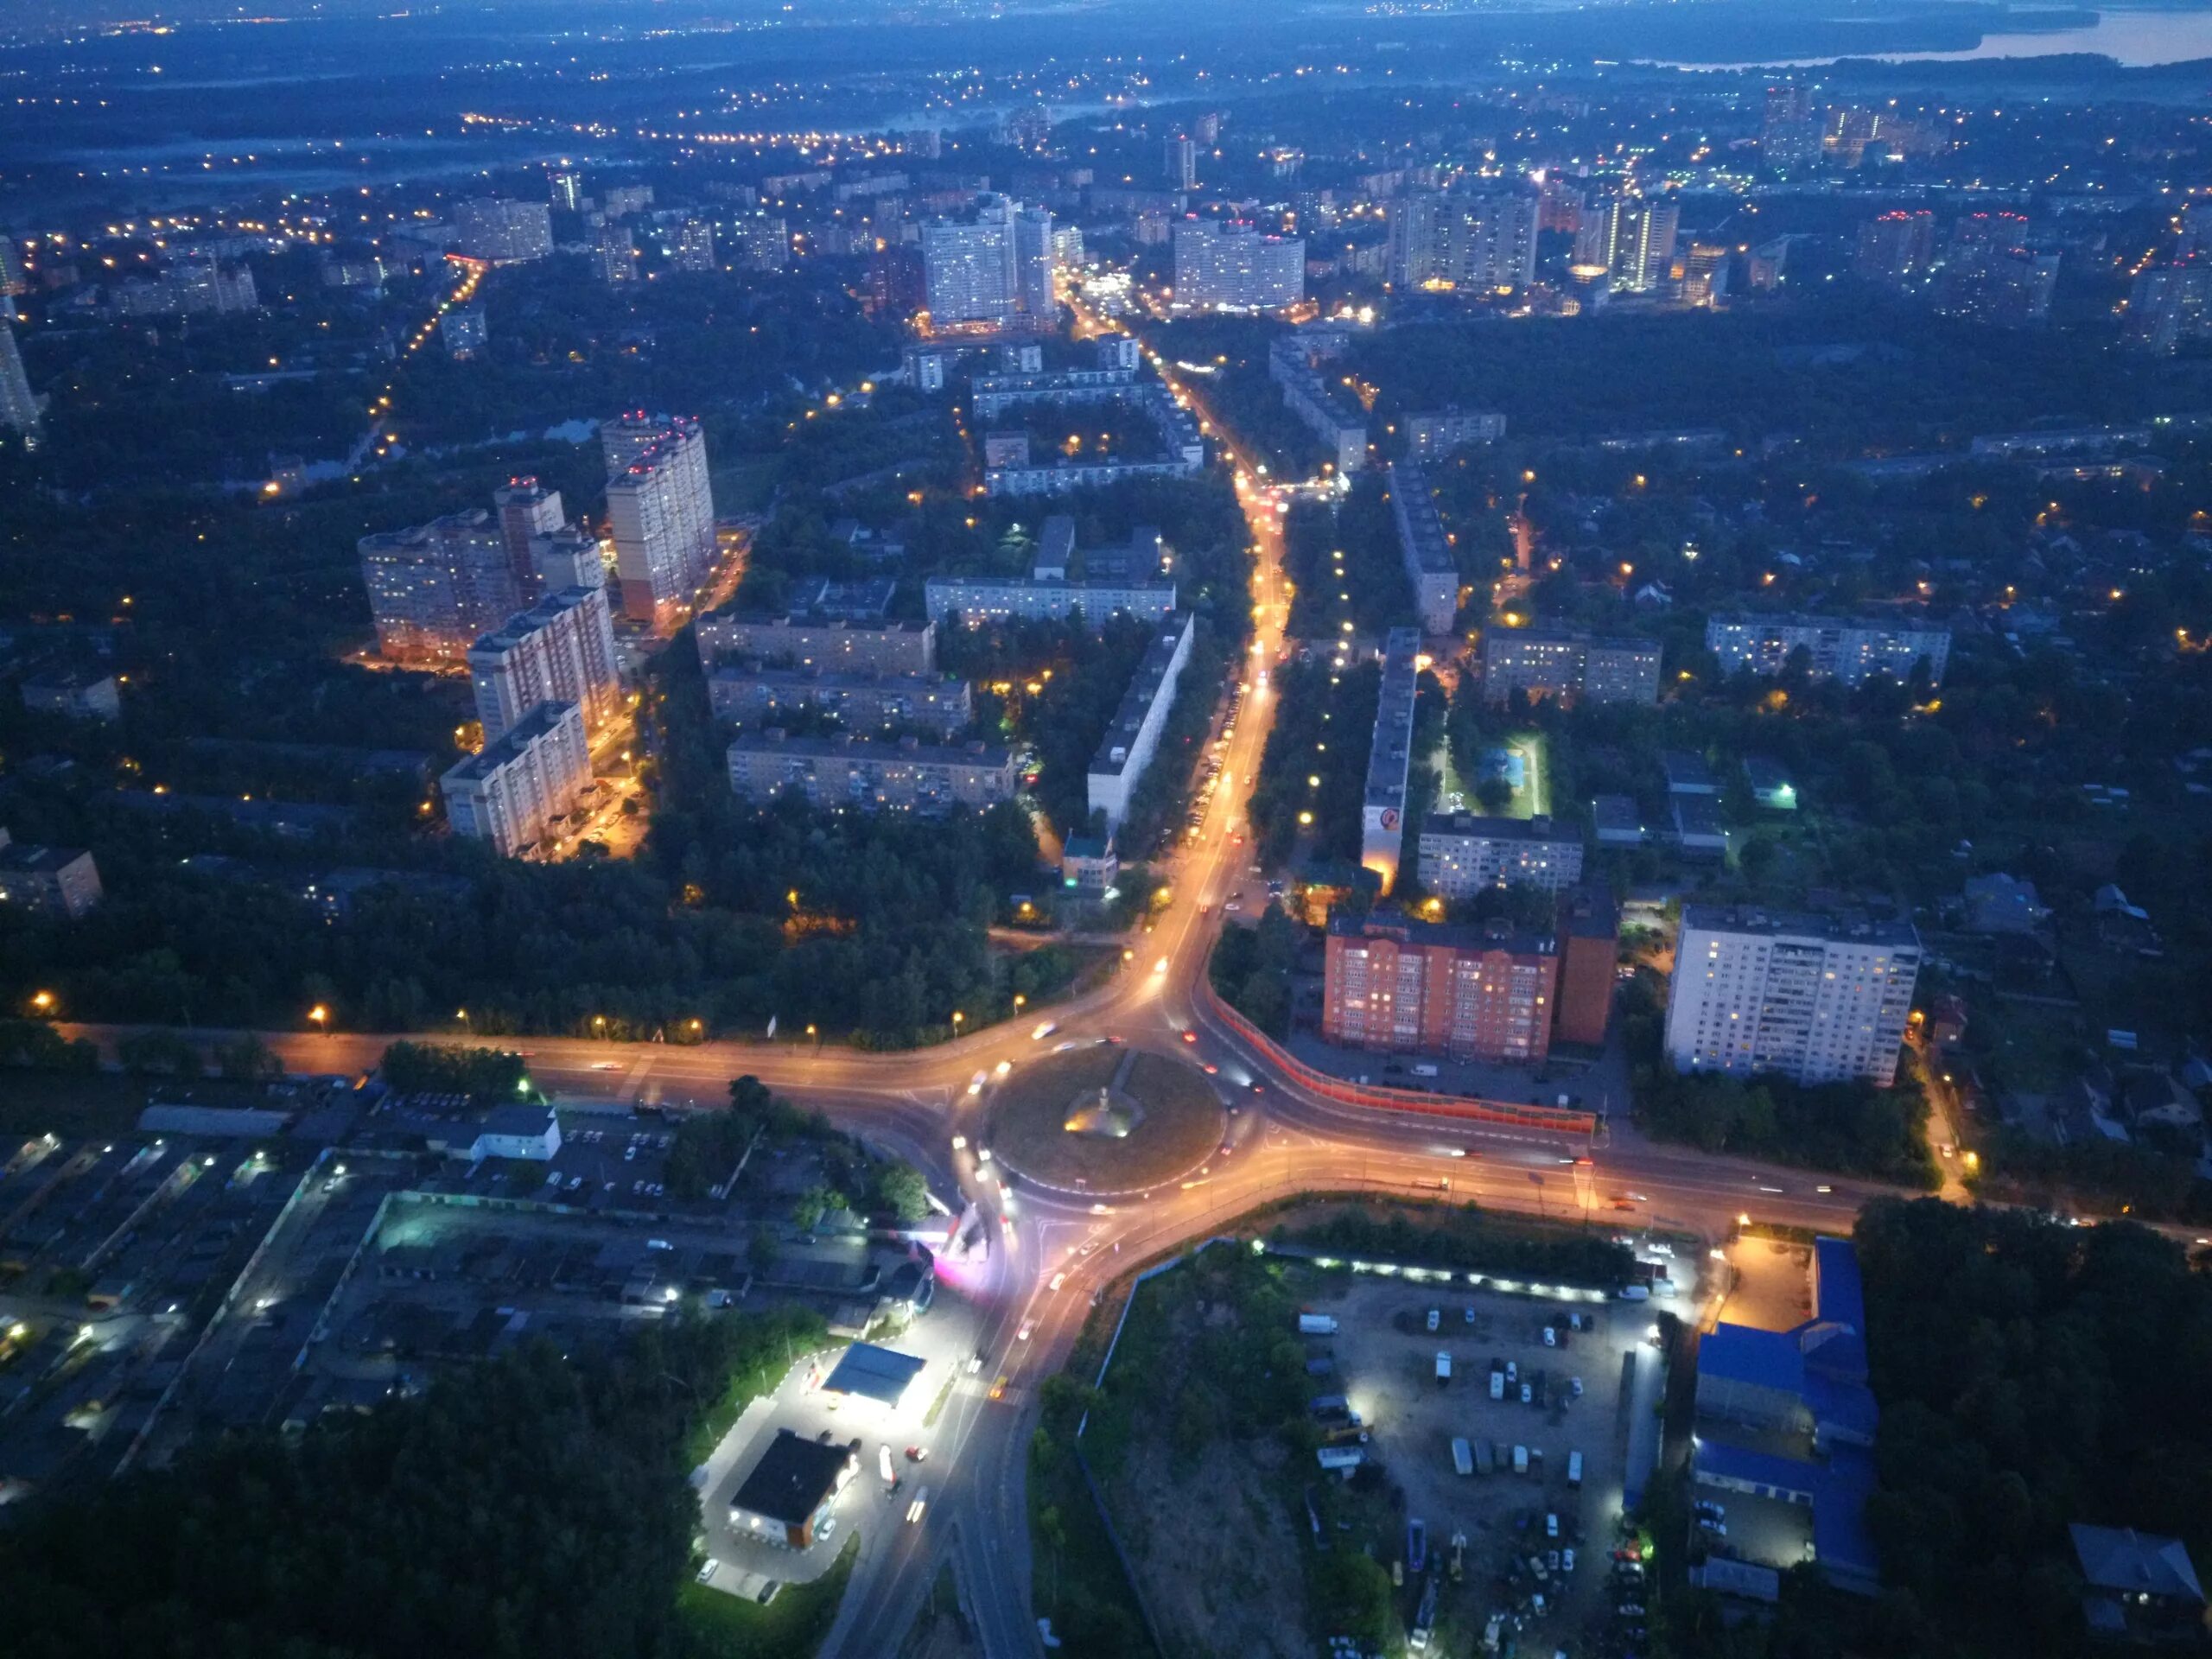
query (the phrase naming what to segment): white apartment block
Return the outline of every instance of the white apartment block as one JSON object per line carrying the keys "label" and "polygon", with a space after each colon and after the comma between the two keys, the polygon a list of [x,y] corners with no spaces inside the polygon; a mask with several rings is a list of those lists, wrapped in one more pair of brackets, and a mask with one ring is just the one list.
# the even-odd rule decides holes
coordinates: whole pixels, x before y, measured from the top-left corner
{"label": "white apartment block", "polygon": [[541,702],[561,702],[577,705],[588,732],[595,729],[615,715],[621,698],[620,664],[605,589],[575,587],[551,595],[478,640],[468,654],[473,688],[486,743],[498,740]]}
{"label": "white apartment block", "polygon": [[1507,418],[1501,413],[1452,409],[1408,415],[1403,420],[1409,453],[1416,461],[1434,459],[1471,446],[1497,442],[1503,437]]}
{"label": "white apartment block", "polygon": [[1303,238],[1262,236],[1250,226],[1192,219],[1177,224],[1173,234],[1174,266],[1173,309],[1178,313],[1279,310],[1299,304],[1305,297],[1306,245]]}
{"label": "white apartment block", "polygon": [[441,781],[448,822],[455,834],[486,842],[503,857],[525,853],[543,839],[554,819],[571,811],[580,791],[592,782],[588,744],[581,712],[573,702],[544,702],[524,716],[504,736],[445,772]]}
{"label": "white apartment block", "polygon": [[549,256],[553,250],[548,203],[489,198],[464,201],[457,206],[453,217],[454,241],[461,252],[468,257],[493,262],[530,261]]}
{"label": "white apartment block", "polygon": [[[541,537],[552,536],[563,531],[568,523],[559,492],[544,487],[533,477],[518,477],[493,493],[493,501],[512,566],[525,593],[541,592],[536,577],[533,543]],[[561,583],[562,588],[576,584]]]}
{"label": "white apartment block", "polygon": [[1910,923],[1847,924],[1830,918],[1774,915],[1753,910],[1693,906],[1684,909],[1669,1001],[1665,1039],[1669,1058],[1678,1071],[1784,1075],[1803,1084],[1860,1078],[1886,1088],[1893,1083],[1921,959],[1920,938]]}
{"label": "white apartment block", "polygon": [[1452,548],[1420,466],[1408,459],[1394,463],[1389,469],[1389,490],[1404,567],[1413,590],[1422,631],[1431,636],[1451,632],[1459,603],[1459,576]]}
{"label": "white apartment block", "polygon": [[458,662],[476,639],[519,607],[522,597],[499,523],[488,512],[475,510],[397,531],[361,537],[357,548],[382,656],[398,662]]}
{"label": "white apartment block", "polygon": [[1403,817],[1409,779],[1410,752],[1417,700],[1421,635],[1414,629],[1391,629],[1385,638],[1377,710],[1372,731],[1363,802],[1362,865],[1380,875],[1382,893],[1387,895],[1395,888],[1403,838]]}
{"label": "white apartment block", "polygon": [[1423,824],[1418,847],[1420,881],[1432,893],[1448,899],[1465,899],[1491,887],[1524,887],[1555,893],[1580,881],[1585,850],[1580,835],[1544,817],[1527,820],[1460,815],[1431,815]]}
{"label": "white apartment block", "polygon": [[702,431],[694,418],[655,421],[658,435],[647,439],[636,416],[601,429],[610,473],[607,503],[626,615],[664,633],[680,626],[692,597],[711,573],[715,544],[714,507]]}
{"label": "white apartment block", "polygon": [[1758,676],[1780,674],[1792,652],[1802,645],[1808,653],[1810,675],[1815,678],[1834,678],[1854,687],[1877,674],[1908,683],[1919,660],[1927,659],[1930,683],[1940,683],[1947,665],[1951,640],[1948,628],[1918,626],[1910,621],[1853,620],[1808,616],[1720,613],[1708,619],[1706,645],[1718,658],[1724,674],[1747,668]]}
{"label": "white apartment block", "polygon": [[1175,700],[1181,671],[1189,658],[1195,620],[1186,612],[1166,619],[1154,635],[1090,766],[1087,779],[1087,804],[1090,812],[1104,811],[1109,836],[1126,818],[1133,794],[1154,754],[1162,728]]}
{"label": "white apartment block", "polygon": [[872,742],[847,734],[824,739],[791,738],[779,728],[738,735],[727,754],[732,791],[740,799],[767,801],[796,792],[817,806],[872,812],[887,810],[929,815],[963,805],[978,810],[1014,799],[1016,791],[1012,753],[975,741],[962,747],[928,746],[909,737],[894,743]]}
{"label": "white apartment block", "polygon": [[1022,208],[1008,200],[986,201],[972,223],[942,221],[922,226],[921,238],[927,304],[933,327],[984,324],[1002,328],[1025,318],[1048,323],[1056,313],[1052,288],[1052,219],[1048,210]]}

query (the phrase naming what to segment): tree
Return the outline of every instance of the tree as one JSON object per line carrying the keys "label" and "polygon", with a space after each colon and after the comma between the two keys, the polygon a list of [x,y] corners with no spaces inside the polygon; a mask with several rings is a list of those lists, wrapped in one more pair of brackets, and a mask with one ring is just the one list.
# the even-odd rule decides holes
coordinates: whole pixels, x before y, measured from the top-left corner
{"label": "tree", "polygon": [[262,1081],[283,1076],[283,1063],[256,1033],[246,1032],[232,1040],[219,1043],[214,1050],[219,1073],[225,1078],[245,1081]]}
{"label": "tree", "polygon": [[185,1077],[199,1077],[202,1071],[202,1058],[198,1046],[178,1034],[164,1031],[136,1032],[118,1040],[118,1057],[124,1071],[133,1074],[163,1073]]}
{"label": "tree", "polygon": [[875,1168],[874,1200],[877,1209],[902,1221],[915,1221],[929,1214],[927,1184],[920,1171],[904,1160],[892,1160],[880,1162]]}

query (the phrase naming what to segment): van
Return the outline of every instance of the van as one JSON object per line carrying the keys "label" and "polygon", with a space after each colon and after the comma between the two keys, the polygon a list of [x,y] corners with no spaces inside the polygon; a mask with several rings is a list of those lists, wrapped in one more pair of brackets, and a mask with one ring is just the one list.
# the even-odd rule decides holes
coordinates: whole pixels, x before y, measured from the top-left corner
{"label": "van", "polygon": [[1439,1067],[1433,1064],[1427,1063],[1416,1063],[1409,1068],[1411,1074],[1416,1077],[1426,1078],[1436,1078],[1439,1075]]}

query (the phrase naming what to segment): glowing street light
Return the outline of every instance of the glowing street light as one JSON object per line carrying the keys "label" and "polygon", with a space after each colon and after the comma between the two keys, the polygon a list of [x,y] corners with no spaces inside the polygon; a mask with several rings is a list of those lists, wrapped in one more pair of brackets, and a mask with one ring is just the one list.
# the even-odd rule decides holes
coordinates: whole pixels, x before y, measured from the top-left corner
{"label": "glowing street light", "polygon": [[319,1003],[310,1008],[306,1017],[327,1035],[328,1032],[329,1011],[325,1005]]}
{"label": "glowing street light", "polygon": [[32,1008],[41,1014],[51,1012],[55,1006],[56,1000],[50,991],[41,989],[34,994],[30,1000]]}

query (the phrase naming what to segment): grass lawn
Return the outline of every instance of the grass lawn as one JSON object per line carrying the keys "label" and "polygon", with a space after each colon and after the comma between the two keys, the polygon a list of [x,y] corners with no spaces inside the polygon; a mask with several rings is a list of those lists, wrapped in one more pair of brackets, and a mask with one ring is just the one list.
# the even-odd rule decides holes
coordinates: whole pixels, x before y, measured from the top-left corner
{"label": "grass lawn", "polygon": [[803,1659],[815,1652],[833,1623],[854,1564],[858,1540],[850,1538],[830,1570],[812,1582],[789,1585],[766,1607],[695,1582],[687,1582],[679,1592],[678,1615],[697,1639],[697,1652],[721,1659]]}
{"label": "grass lawn", "polygon": [[1516,733],[1494,746],[1519,757],[1523,771],[1522,783],[1513,790],[1512,798],[1502,812],[1492,815],[1481,804],[1476,791],[1480,778],[1467,778],[1453,763],[1448,742],[1440,743],[1436,758],[1442,778],[1436,806],[1443,811],[1463,811],[1478,816],[1497,816],[1525,819],[1552,813],[1551,788],[1543,735],[1540,732],[1528,731]]}

